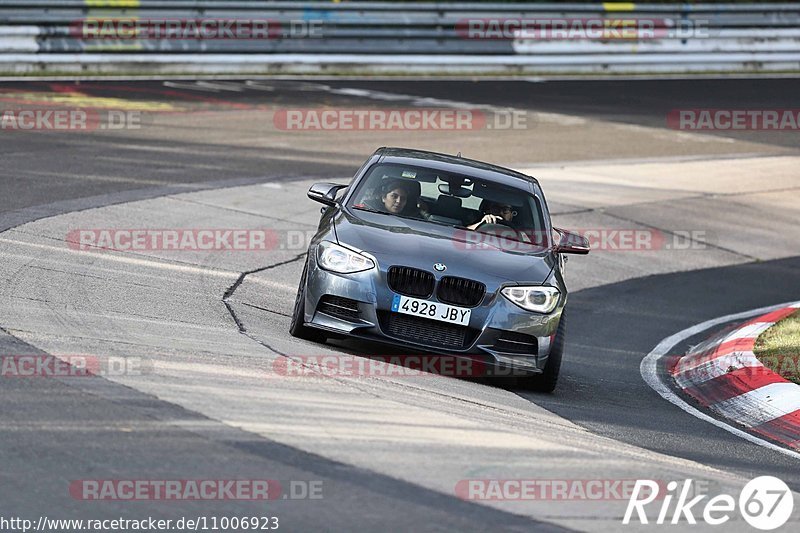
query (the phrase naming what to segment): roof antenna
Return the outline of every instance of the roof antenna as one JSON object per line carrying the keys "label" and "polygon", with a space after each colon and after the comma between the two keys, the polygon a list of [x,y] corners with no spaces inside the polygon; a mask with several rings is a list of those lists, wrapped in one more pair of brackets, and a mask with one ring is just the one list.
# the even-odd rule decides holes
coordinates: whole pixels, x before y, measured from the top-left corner
{"label": "roof antenna", "polygon": [[461,152],[459,151],[456,156],[457,158],[461,158]]}

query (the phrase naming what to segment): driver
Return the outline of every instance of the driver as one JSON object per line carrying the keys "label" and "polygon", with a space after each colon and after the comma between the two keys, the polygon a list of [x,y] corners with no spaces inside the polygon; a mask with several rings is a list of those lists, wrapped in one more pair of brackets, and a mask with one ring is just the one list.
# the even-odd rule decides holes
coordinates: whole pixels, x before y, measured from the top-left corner
{"label": "driver", "polygon": [[485,200],[483,200],[479,209],[483,213],[483,217],[471,225],[467,226],[467,229],[474,230],[483,223],[494,224],[504,224],[513,228],[513,219],[516,214],[511,205]]}

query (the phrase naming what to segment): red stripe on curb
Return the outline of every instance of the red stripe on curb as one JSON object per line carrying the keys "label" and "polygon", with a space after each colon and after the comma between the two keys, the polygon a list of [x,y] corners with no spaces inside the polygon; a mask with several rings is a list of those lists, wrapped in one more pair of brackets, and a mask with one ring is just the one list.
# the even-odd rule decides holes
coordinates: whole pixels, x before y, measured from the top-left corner
{"label": "red stripe on curb", "polygon": [[703,405],[708,406],[746,393],[752,390],[774,383],[783,383],[788,381],[768,368],[761,366],[745,367],[734,370],[716,378],[707,381],[684,389],[686,393],[695,398]]}
{"label": "red stripe on curb", "polygon": [[751,320],[743,325],[749,325],[754,323],[765,322],[776,322],[782,319],[787,317],[797,311],[799,309],[790,307],[777,310]]}
{"label": "red stripe on curb", "polygon": [[785,445],[791,448],[800,450],[800,409],[796,411],[754,427],[753,426],[752,431],[770,439]]}

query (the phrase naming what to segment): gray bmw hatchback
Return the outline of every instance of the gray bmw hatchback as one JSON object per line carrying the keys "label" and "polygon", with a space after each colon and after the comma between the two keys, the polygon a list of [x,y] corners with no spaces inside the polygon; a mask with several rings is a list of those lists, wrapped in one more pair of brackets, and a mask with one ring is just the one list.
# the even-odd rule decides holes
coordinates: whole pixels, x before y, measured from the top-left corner
{"label": "gray bmw hatchback", "polygon": [[511,369],[537,391],[552,391],[557,383],[565,342],[567,289],[563,277],[564,253],[589,253],[589,241],[580,235],[552,227],[545,197],[536,179],[512,170],[456,156],[402,148],[380,148],[367,160],[348,185],[318,183],[309,188],[308,197],[325,205],[318,230],[310,243],[295,303],[290,332],[294,337],[323,342],[329,337],[352,337],[379,341],[430,353],[480,361],[494,369]]}

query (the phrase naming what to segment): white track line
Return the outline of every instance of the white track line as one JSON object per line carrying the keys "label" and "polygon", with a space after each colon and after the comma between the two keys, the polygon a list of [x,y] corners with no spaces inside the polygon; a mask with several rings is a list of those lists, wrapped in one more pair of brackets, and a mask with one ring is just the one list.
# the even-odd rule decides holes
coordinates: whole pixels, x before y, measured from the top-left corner
{"label": "white track line", "polygon": [[662,380],[658,372],[658,363],[674,346],[688,338],[717,325],[739,319],[744,319],[790,306],[797,303],[793,301],[729,315],[709,320],[685,329],[662,340],[642,361],[640,365],[640,372],[645,382],[662,397],[680,408],[684,411],[759,446],[765,447],[796,459],[800,459],[800,452],[789,450],[753,435],[710,416],[690,405],[673,392],[669,385]]}

